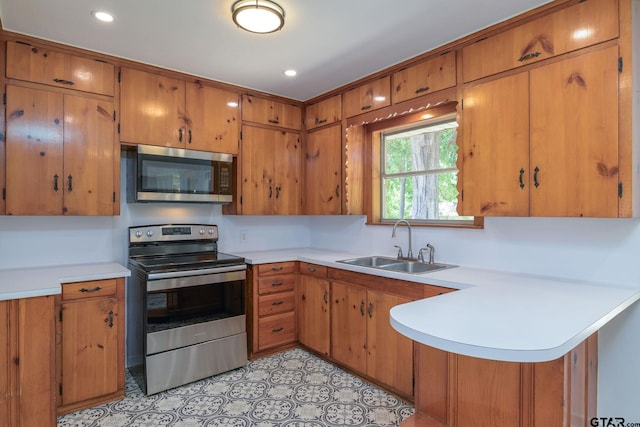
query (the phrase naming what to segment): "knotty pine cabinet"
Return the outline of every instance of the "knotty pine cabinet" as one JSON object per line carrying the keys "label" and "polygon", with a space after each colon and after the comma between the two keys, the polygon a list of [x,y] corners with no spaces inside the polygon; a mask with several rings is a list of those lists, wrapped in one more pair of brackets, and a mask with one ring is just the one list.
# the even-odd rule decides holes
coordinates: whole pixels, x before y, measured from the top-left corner
{"label": "knotty pine cabinet", "polygon": [[565,356],[552,361],[537,363],[508,362],[476,358],[450,353],[421,344],[416,344],[415,374],[416,378],[415,415],[402,423],[402,427],[423,426],[442,426],[471,427],[481,426],[506,427],[586,426],[589,420],[595,416],[597,403],[597,335],[593,335]]}
{"label": "knotty pine cabinet", "polygon": [[303,262],[299,262],[299,268],[297,302],[297,320],[298,342],[326,357],[330,356],[330,283],[327,276],[327,267]]}
{"label": "knotty pine cabinet", "polygon": [[605,41],[617,38],[619,34],[619,12],[617,0],[587,0],[531,21],[464,47],[462,51],[463,61],[463,80],[466,82],[546,59]]}
{"label": "knotty pine cabinet", "polygon": [[6,214],[13,215],[112,215],[119,213],[119,149],[115,142],[114,104],[112,100],[21,86],[7,85],[6,90]]}
{"label": "knotty pine cabinet", "polygon": [[249,266],[247,278],[247,282],[250,287],[247,309],[248,322],[249,358],[266,351],[272,352],[284,347],[292,345],[296,340],[296,317],[295,297],[297,274],[297,262],[290,262],[274,263]]}
{"label": "knotty pine cabinet", "polygon": [[237,154],[239,139],[239,95],[233,92],[205,85],[199,82],[188,82],[180,79],[128,68],[122,68],[120,85],[121,93],[121,104],[120,137],[122,142],[137,144],[154,145],[222,153]]}
{"label": "knotty pine cabinet", "polygon": [[242,96],[242,118],[243,122],[249,122],[288,129],[297,130],[301,130],[302,126],[302,107],[292,104],[246,94]]}
{"label": "knotty pine cabinet", "polygon": [[454,51],[450,51],[395,72],[392,77],[392,102],[396,103],[408,100],[423,95],[452,87],[456,85],[456,55]]}
{"label": "knotty pine cabinet", "polygon": [[124,345],[124,278],[68,283],[62,285],[62,294],[57,303],[56,344],[57,410],[59,415],[124,397],[125,376]]}
{"label": "knotty pine cabinet", "polygon": [[0,301],[0,425],[10,427],[31,426],[56,427],[54,380],[55,365],[54,358],[54,296],[44,296],[12,300]]}
{"label": "knotty pine cabinet", "polygon": [[391,102],[390,76],[386,76],[346,91],[343,95],[343,109],[344,117],[348,118],[384,107],[389,106]]}
{"label": "knotty pine cabinet", "polygon": [[619,193],[618,138],[618,46],[611,46],[538,67],[529,71],[466,87],[463,92],[462,129],[462,214],[486,216],[502,215],[519,216],[617,217]]}
{"label": "knotty pine cabinet", "polygon": [[305,111],[305,124],[308,131],[319,127],[332,124],[340,121],[342,117],[342,96],[339,94],[323,100],[306,106]]}
{"label": "knotty pine cabinet", "polygon": [[90,59],[60,52],[50,49],[22,42],[7,41],[7,47],[6,78],[15,79],[80,91],[104,95],[113,97],[115,85],[115,69],[114,65],[101,60]]}
{"label": "knotty pine cabinet", "polygon": [[342,128],[340,123],[328,127],[323,128],[308,133],[305,143],[304,156],[305,173],[304,178],[304,208],[305,214],[314,215],[341,215],[342,189]]}
{"label": "knotty pine cabinet", "polygon": [[296,215],[302,213],[301,151],[300,134],[292,132],[244,125],[242,129],[241,153],[239,157],[240,169],[240,190],[239,213],[246,215]]}

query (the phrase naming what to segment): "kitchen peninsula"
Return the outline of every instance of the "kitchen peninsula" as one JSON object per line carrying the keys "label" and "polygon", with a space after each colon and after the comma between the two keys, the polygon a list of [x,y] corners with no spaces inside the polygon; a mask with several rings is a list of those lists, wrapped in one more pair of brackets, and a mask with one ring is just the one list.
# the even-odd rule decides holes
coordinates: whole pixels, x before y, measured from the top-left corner
{"label": "kitchen peninsula", "polygon": [[[617,315],[640,299],[640,287],[616,286],[609,284],[471,268],[461,266],[432,273],[415,275],[344,264],[335,261],[359,256],[355,254],[309,249],[238,253],[251,265],[297,261],[333,269],[346,270],[455,290],[392,307],[389,320],[395,329],[415,341],[415,395],[419,421],[408,420],[406,425],[472,425],[476,422],[486,425],[510,425],[514,422],[532,426],[565,419],[568,425],[579,425],[595,413],[597,381],[597,331]],[[511,405],[511,409],[493,408],[493,399],[499,399],[502,405]],[[426,393],[422,387],[426,379],[422,375],[430,375],[430,391]],[[477,392],[475,401],[465,401],[471,391]],[[486,379],[496,382],[479,384]],[[422,418],[427,411],[431,418]],[[455,388],[461,383],[459,395]]]}

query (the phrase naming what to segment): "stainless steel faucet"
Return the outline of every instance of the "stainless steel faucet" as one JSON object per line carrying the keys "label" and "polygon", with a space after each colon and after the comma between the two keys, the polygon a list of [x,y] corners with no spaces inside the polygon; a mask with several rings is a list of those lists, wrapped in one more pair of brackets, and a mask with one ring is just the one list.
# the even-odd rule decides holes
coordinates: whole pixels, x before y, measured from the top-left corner
{"label": "stainless steel faucet", "polygon": [[[412,246],[412,233],[410,224],[407,220],[401,219],[394,224],[392,234],[392,238],[396,238],[396,229],[399,223],[403,223],[407,225],[408,229],[408,250],[406,258],[413,259]],[[401,257],[401,251],[400,251],[398,256]]]}
{"label": "stainless steel faucet", "polygon": [[434,246],[428,243],[425,248],[421,248],[419,251],[418,256],[418,261],[425,263],[424,258],[423,251],[425,250],[429,250],[429,259],[428,264],[434,264],[434,256],[435,250]]}

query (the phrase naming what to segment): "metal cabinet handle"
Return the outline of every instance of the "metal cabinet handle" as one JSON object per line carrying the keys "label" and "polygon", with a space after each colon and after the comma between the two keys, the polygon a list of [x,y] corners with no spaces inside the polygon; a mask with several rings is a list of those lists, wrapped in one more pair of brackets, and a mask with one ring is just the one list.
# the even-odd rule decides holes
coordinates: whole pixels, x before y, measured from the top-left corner
{"label": "metal cabinet handle", "polygon": [[282,187],[278,186],[276,188],[275,186],[276,193],[276,197],[274,198],[278,199],[279,198],[280,190],[281,192],[281,188]]}
{"label": "metal cabinet handle", "polygon": [[70,85],[74,85],[74,82],[69,80],[62,79],[58,79],[57,78],[53,79],[53,82],[61,84]]}
{"label": "metal cabinet handle", "polygon": [[54,178],[54,184],[53,188],[56,193],[59,190],[58,183],[59,176],[56,173],[53,178]]}
{"label": "metal cabinet handle", "polygon": [[282,327],[278,328],[272,329],[272,333],[276,333],[281,331],[285,328]]}
{"label": "metal cabinet handle", "polygon": [[268,122],[274,124],[279,124],[279,119],[277,118],[275,119],[268,119]]}
{"label": "metal cabinet handle", "polygon": [[283,267],[281,266],[275,266],[271,268],[271,271],[282,271],[283,269]]}
{"label": "metal cabinet handle", "polygon": [[112,310],[110,310],[108,314],[108,317],[109,321],[108,325],[111,329],[114,325],[114,314]]}
{"label": "metal cabinet handle", "polygon": [[323,124],[327,122],[327,119],[320,119],[316,118],[316,124]]}
{"label": "metal cabinet handle", "polygon": [[68,192],[72,192],[73,190],[72,179],[73,179],[72,175],[70,175],[67,177],[68,181]]}
{"label": "metal cabinet handle", "polygon": [[419,88],[414,92],[417,94],[428,91],[430,88],[427,86]]}
{"label": "metal cabinet handle", "polygon": [[369,318],[372,318],[373,312],[373,307],[374,309],[373,303],[370,302],[368,306],[367,312],[369,316]]}
{"label": "metal cabinet handle", "polygon": [[96,287],[91,289],[83,288],[81,288],[80,291],[82,293],[91,293],[100,291],[102,288],[99,286]]}
{"label": "metal cabinet handle", "polygon": [[326,290],[325,289],[323,297],[325,305],[326,303],[327,305],[329,301],[328,300],[328,291]]}
{"label": "metal cabinet handle", "polygon": [[268,197],[271,198],[273,193],[272,186],[269,186],[269,193]]}
{"label": "metal cabinet handle", "polygon": [[275,282],[270,285],[273,287],[278,287],[283,285],[283,282]]}
{"label": "metal cabinet handle", "polygon": [[188,143],[191,144],[192,142],[192,131],[190,128],[188,131]]}
{"label": "metal cabinet handle", "polygon": [[371,106],[373,105],[364,105],[366,106],[362,106],[361,109],[362,111],[367,110],[373,107]]}
{"label": "metal cabinet handle", "polygon": [[519,185],[522,190],[525,186],[524,182],[523,181],[523,177],[525,172],[523,168],[521,168],[519,172]]}
{"label": "metal cabinet handle", "polygon": [[276,306],[284,304],[283,303],[283,301],[274,301],[276,302],[272,302],[272,306]]}
{"label": "metal cabinet handle", "polygon": [[365,304],[365,303],[362,299],[360,306],[360,311],[362,316],[366,315],[365,314],[364,310]]}
{"label": "metal cabinet handle", "polygon": [[536,166],[534,170],[534,185],[536,188],[540,185],[538,181],[538,172],[541,170]]}
{"label": "metal cabinet handle", "polygon": [[539,52],[535,52],[524,55],[523,55],[517,60],[521,62],[534,58],[535,58],[541,55],[541,53]]}
{"label": "metal cabinet handle", "polygon": [[340,185],[339,183],[336,187],[335,193],[337,198],[341,197],[340,196]]}
{"label": "metal cabinet handle", "polygon": [[179,128],[179,142],[182,142],[183,136],[183,132],[182,128]]}

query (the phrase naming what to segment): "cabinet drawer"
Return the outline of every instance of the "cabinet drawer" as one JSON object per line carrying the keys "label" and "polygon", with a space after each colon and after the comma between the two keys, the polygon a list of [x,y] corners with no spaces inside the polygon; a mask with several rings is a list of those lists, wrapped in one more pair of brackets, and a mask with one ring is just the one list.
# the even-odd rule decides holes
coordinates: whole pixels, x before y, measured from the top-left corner
{"label": "cabinet drawer", "polygon": [[9,41],[7,45],[7,59],[6,70],[7,78],[11,78],[82,91],[96,93],[110,96],[114,96],[115,65],[104,62],[66,54],[35,46]]}
{"label": "cabinet drawer", "polygon": [[463,81],[467,82],[510,69],[515,68],[618,37],[619,33],[618,20],[618,1],[586,1],[534,20],[465,47],[463,51]]}
{"label": "cabinet drawer", "polygon": [[261,98],[248,95],[242,95],[242,120],[252,122],[292,129],[300,130],[302,126],[302,110],[300,106]]}
{"label": "cabinet drawer", "polygon": [[300,262],[300,274],[312,276],[320,278],[327,278],[327,267],[325,266],[318,265],[304,262]]}
{"label": "cabinet drawer", "polygon": [[263,318],[258,320],[259,348],[262,349],[267,348],[292,342],[296,340],[295,325],[295,312],[289,312],[287,313],[279,314]]}
{"label": "cabinet drawer", "polygon": [[265,295],[280,292],[292,291],[295,287],[296,279],[295,275],[287,275],[285,276],[275,276],[264,278],[258,280],[258,295]]}
{"label": "cabinet drawer", "polygon": [[410,67],[401,70],[393,74],[393,102],[397,103],[423,95],[451,87],[456,85],[456,69],[455,52],[449,52],[440,56],[426,60]]}
{"label": "cabinet drawer", "polygon": [[83,298],[100,297],[114,295],[116,294],[117,284],[117,279],[108,279],[106,280],[66,283],[62,285],[62,299],[65,301],[79,299]]}
{"label": "cabinet drawer", "polygon": [[313,129],[317,127],[327,125],[341,120],[342,99],[340,95],[335,95],[335,96],[319,102],[310,105],[306,107],[305,122],[307,130]]}
{"label": "cabinet drawer", "polygon": [[284,262],[280,263],[266,264],[258,265],[258,276],[272,275],[279,274],[279,275],[284,274],[294,273],[296,270],[296,265],[294,261],[290,262]]}
{"label": "cabinet drawer", "polygon": [[390,76],[385,77],[372,82],[350,90],[344,94],[344,113],[345,117],[350,117],[369,112],[390,105]]}
{"label": "cabinet drawer", "polygon": [[295,292],[292,291],[288,292],[284,292],[261,296],[259,297],[258,308],[258,313],[259,317],[267,316],[288,311],[294,310],[295,306]]}

